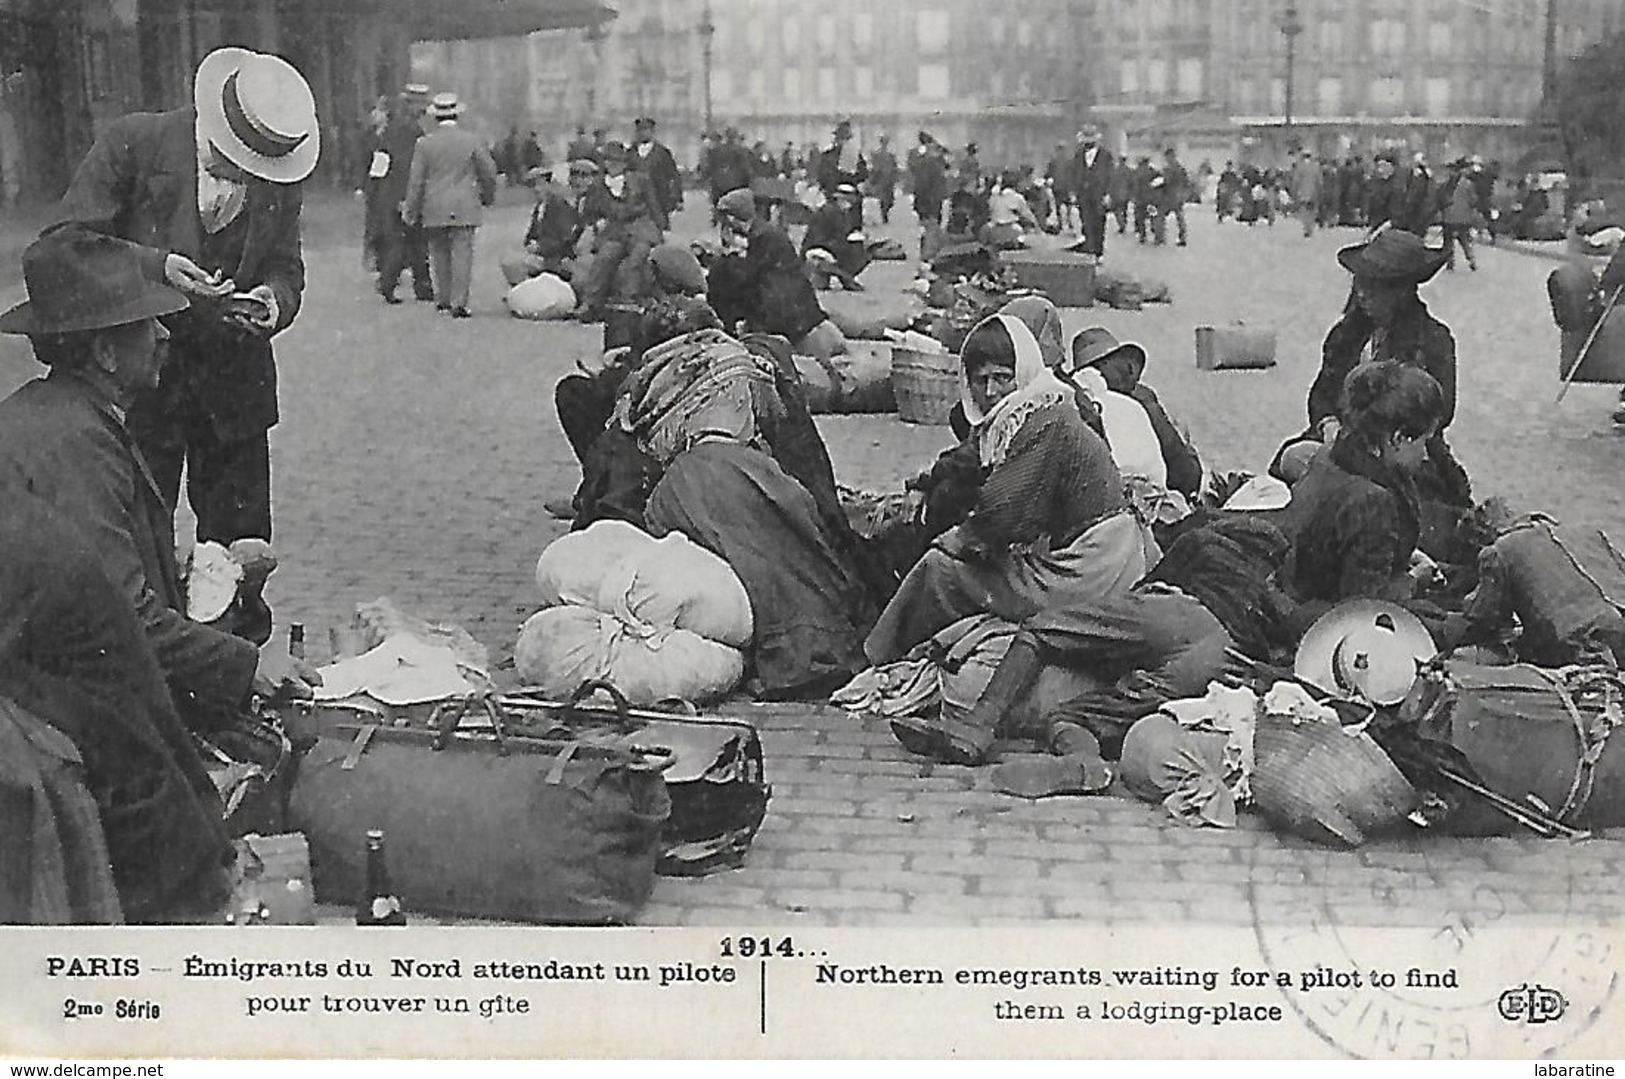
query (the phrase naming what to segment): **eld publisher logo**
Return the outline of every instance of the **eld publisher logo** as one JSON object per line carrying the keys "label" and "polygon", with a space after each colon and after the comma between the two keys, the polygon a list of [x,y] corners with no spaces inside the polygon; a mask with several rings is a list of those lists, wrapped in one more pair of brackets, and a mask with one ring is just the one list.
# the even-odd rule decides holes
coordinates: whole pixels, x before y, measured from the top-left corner
{"label": "eld publisher logo", "polygon": [[1567,1000],[1559,991],[1538,985],[1527,984],[1507,989],[1498,997],[1497,1008],[1500,1015],[1505,1021],[1540,1024],[1557,1020],[1563,1016],[1567,1007]]}

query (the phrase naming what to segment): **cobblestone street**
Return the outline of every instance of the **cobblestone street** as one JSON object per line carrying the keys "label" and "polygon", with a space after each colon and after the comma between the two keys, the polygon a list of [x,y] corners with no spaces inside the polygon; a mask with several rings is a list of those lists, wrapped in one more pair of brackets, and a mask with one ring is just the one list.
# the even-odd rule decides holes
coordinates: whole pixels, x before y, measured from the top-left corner
{"label": "cobblestone street", "polygon": [[[1247,926],[1259,915],[1289,920],[1331,907],[1342,925],[1440,925],[1445,920],[1611,923],[1624,912],[1625,843],[1605,837],[1572,844],[1527,839],[1387,841],[1345,854],[1277,838],[1246,814],[1237,830],[1194,830],[1169,821],[1162,809],[1121,796],[1024,801],[994,793],[985,771],[927,764],[901,751],[881,721],[859,722],[828,706],[739,708],[761,726],[774,797],[746,868],[697,879],[661,879],[641,921],[661,925],[964,925],[1068,918],[1094,924],[1197,922]],[[504,660],[521,623],[537,606],[532,573],[539,552],[566,528],[543,511],[543,499],[568,499],[580,475],[552,408],[552,384],[598,345],[600,327],[515,321],[501,308],[497,256],[523,229],[524,207],[506,204],[479,233],[473,320],[451,321],[424,304],[385,307],[362,272],[352,231],[309,232],[309,286],[301,318],[278,340],[282,421],[272,434],[277,551],[283,561],[268,590],[280,622],[305,622],[316,658],[326,658],[326,628],[348,620],[355,603],[389,595],[404,609],[464,626]],[[1138,312],[1066,310],[1068,333],[1098,323],[1148,347],[1147,380],[1192,433],[1210,468],[1262,470],[1280,440],[1300,429],[1323,334],[1342,308],[1348,278],[1332,256],[1358,234],[1342,229],[1304,239],[1296,226],[1215,225],[1207,207],[1193,207],[1191,248],[1145,248],[1112,233],[1108,264],[1168,281],[1175,303]],[[1625,537],[1625,440],[1610,424],[1613,388],[1577,386],[1556,406],[1556,338],[1543,287],[1552,261],[1486,247],[1477,272],[1442,272],[1422,295],[1457,335],[1461,401],[1450,439],[1481,497],[1493,494]],[[906,426],[890,416],[821,419],[841,482],[894,487],[948,444],[948,428]],[[1199,372],[1194,365],[1193,327],[1239,320],[1278,331],[1280,365],[1266,372]],[[37,373],[23,342],[0,340],[0,394]],[[864,277],[874,288],[899,288],[913,265],[879,264]],[[688,209],[677,231],[698,236],[704,213]],[[8,306],[21,292],[11,283],[0,298]],[[912,231],[893,229],[914,250]]]}

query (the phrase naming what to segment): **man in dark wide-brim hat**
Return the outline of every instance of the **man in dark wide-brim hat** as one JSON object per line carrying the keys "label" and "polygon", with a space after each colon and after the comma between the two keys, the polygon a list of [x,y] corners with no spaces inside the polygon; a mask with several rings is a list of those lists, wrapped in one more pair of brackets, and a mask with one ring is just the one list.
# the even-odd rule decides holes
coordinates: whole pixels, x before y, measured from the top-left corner
{"label": "man in dark wide-brim hat", "polygon": [[187,297],[163,283],[161,275],[139,246],[85,230],[59,228],[28,247],[22,262],[29,300],[0,316],[0,332],[26,335],[49,372],[0,401],[0,562],[0,692],[74,738],[96,793],[127,918],[158,916],[196,892],[190,882],[218,870],[224,846],[217,799],[184,727],[207,730],[238,711],[252,691],[270,696],[299,677],[284,648],[257,650],[251,642],[186,618],[169,511],[124,422],[131,401],[158,384],[168,334],[159,320],[187,309]]}

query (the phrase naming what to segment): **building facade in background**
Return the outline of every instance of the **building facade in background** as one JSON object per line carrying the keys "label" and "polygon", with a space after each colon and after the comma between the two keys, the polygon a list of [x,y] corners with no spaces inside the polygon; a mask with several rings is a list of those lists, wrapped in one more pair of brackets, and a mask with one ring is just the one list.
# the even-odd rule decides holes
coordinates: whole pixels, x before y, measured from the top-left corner
{"label": "building facade in background", "polygon": [[547,26],[582,26],[614,14],[593,0],[299,0],[0,0],[0,201],[39,201],[57,197],[96,135],[109,120],[131,111],[168,109],[191,103],[192,78],[200,58],[219,46],[236,45],[276,53],[293,63],[311,83],[324,136],[317,181],[354,186],[362,172],[368,113],[380,95],[396,93],[408,78],[409,48],[414,39],[491,34],[517,34]]}
{"label": "building facade in background", "polygon": [[[1100,0],[1102,50],[1118,69],[1101,71],[1100,114],[1118,128],[1129,152],[1146,153],[1174,144],[1193,156],[1209,156],[1230,147],[1265,157],[1279,156],[1294,141],[1326,153],[1366,152],[1389,145],[1427,151],[1436,158],[1476,152],[1489,157],[1513,157],[1532,140],[1532,122],[1543,98],[1548,4],[1554,21],[1553,60],[1557,65],[1625,26],[1625,4],[1618,0],[1300,0],[1290,5],[1282,0]],[[1291,75],[1291,130],[1287,130],[1288,88],[1286,13],[1290,6],[1297,16]]]}
{"label": "building facade in background", "polygon": [[[802,148],[827,143],[835,119],[848,117],[865,147],[887,132],[905,150],[923,127],[954,148],[975,140],[987,162],[1041,160],[1056,140],[1070,141],[1092,95],[1091,20],[1097,0],[935,0],[826,0],[816,5],[780,0],[616,0],[617,19],[593,31],[534,34],[528,41],[527,125],[539,131],[551,153],[561,150],[578,124],[628,139],[633,118],[647,113],[658,120],[662,139],[688,164],[696,160],[706,108],[704,26],[712,26],[710,96],[715,128],[737,127],[751,143],[761,138],[777,151],[788,141]],[[465,58],[449,65],[465,78],[497,82],[493,62]],[[452,51],[472,50],[471,44],[449,46]]]}

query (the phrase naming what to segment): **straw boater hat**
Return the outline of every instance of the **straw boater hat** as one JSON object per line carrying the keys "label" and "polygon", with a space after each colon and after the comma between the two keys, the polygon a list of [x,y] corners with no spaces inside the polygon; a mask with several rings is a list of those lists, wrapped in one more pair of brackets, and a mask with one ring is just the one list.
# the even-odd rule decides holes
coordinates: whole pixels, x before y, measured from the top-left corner
{"label": "straw boater hat", "polygon": [[71,230],[52,233],[34,242],[23,252],[22,267],[28,299],[0,316],[0,333],[46,335],[82,332],[125,325],[183,310],[189,305],[185,295],[144,273],[140,248],[128,242],[94,232]]}
{"label": "straw boater hat", "polygon": [[1393,603],[1370,599],[1354,599],[1339,604],[1321,616],[1306,633],[1296,653],[1294,671],[1297,678],[1329,693],[1360,696],[1378,705],[1396,705],[1404,699],[1415,681],[1418,663],[1432,659],[1438,650],[1428,630],[1415,615]]}
{"label": "straw boater hat", "polygon": [[199,66],[193,86],[200,132],[225,158],[250,175],[271,182],[289,184],[302,181],[313,171],[320,153],[320,135],[313,96],[307,82],[293,66],[279,57],[238,48],[222,48],[208,54]]}
{"label": "straw boater hat", "polygon": [[1448,256],[1444,250],[1429,247],[1414,233],[1389,227],[1384,229],[1364,243],[1343,248],[1338,253],[1338,262],[1358,278],[1396,284],[1420,285],[1430,279],[1445,265]]}
{"label": "straw boater hat", "polygon": [[445,92],[434,95],[429,106],[429,116],[436,121],[446,121],[458,119],[462,110],[460,102],[456,94],[451,92]]}

